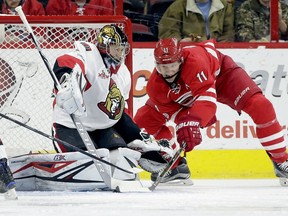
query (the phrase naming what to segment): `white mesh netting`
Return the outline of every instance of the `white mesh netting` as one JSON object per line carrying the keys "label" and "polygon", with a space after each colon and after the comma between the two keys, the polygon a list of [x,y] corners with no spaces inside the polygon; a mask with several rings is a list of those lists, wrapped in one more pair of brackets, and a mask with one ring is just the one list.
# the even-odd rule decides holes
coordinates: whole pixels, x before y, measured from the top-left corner
{"label": "white mesh netting", "polygon": [[[23,24],[0,24],[0,112],[47,134],[51,135],[52,123],[53,84],[52,78],[46,68],[40,55]],[[88,41],[94,43],[99,29],[107,23],[86,23],[73,24],[67,23],[63,24],[59,23],[49,24],[38,23],[36,24],[30,24],[45,56],[46,56],[52,69],[57,56],[69,52],[73,47],[73,42],[76,40]],[[49,151],[53,150],[53,146],[52,141],[42,136],[28,130],[6,119],[0,118],[0,135],[6,148],[7,153],[9,157],[28,153],[32,151]],[[121,27],[126,28],[123,24]]]}

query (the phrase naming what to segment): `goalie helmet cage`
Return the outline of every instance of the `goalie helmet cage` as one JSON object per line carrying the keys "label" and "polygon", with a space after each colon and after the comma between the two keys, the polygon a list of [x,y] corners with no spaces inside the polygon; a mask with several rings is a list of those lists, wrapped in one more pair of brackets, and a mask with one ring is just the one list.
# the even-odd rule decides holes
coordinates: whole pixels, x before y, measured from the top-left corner
{"label": "goalie helmet cage", "polygon": [[[0,16],[6,19],[0,19],[0,112],[24,123],[34,128],[50,135],[52,134],[52,107],[54,99],[53,90],[54,83],[35,45],[22,22],[18,16]],[[27,19],[32,29],[43,52],[52,68],[56,58],[60,55],[71,51],[74,47],[74,41],[87,41],[96,44],[97,34],[100,28],[107,24],[115,24],[124,30],[127,35],[131,50],[126,59],[126,64],[131,73],[131,81],[132,79],[132,26],[131,22],[126,16],[117,16],[27,16]],[[8,156],[11,157],[34,152],[50,152],[54,150],[52,141],[2,118],[0,121],[0,136],[5,146]],[[133,113],[133,96],[131,90],[128,102],[129,113]]]}

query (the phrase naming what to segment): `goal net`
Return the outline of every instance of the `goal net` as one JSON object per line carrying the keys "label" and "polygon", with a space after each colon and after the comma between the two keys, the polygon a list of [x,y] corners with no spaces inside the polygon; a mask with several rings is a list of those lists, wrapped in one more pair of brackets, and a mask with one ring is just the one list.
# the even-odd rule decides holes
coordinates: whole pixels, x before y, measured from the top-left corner
{"label": "goal net", "polygon": [[[0,112],[29,126],[47,134],[52,136],[52,104],[54,100],[53,89],[53,81],[40,55],[26,29],[18,16],[5,16],[5,19],[0,19]],[[74,41],[85,41],[96,43],[96,39],[100,28],[107,24],[116,24],[126,32],[130,43],[132,42],[132,31],[130,20],[123,16],[41,16],[28,16],[27,19],[30,24],[43,52],[52,68],[56,58],[60,55],[71,51],[73,48]],[[32,152],[53,152],[54,149],[52,141],[36,133],[5,119],[0,117],[0,136],[3,142],[9,157],[25,154]],[[125,61],[132,75],[132,50]],[[132,109],[132,93],[128,102],[128,106]]]}

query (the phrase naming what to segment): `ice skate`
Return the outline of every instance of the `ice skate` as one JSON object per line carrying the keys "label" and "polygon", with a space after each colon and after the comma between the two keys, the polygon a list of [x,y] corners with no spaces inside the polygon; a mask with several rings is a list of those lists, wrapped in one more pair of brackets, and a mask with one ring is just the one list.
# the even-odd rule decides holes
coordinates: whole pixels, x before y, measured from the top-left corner
{"label": "ice skate", "polygon": [[18,199],[17,195],[16,190],[15,191],[16,186],[12,173],[7,163],[7,159],[5,158],[1,159],[0,160],[0,193],[4,193],[5,199],[14,200],[14,199]]}
{"label": "ice skate", "polygon": [[288,160],[284,161],[286,162],[281,163],[277,163],[273,161],[272,161],[274,168],[275,175],[279,178],[280,185],[283,186],[288,187]]}
{"label": "ice skate", "polygon": [[[185,158],[181,158],[181,160],[178,166],[168,172],[164,177],[160,183],[160,184],[171,185],[193,185],[193,181],[190,178],[190,171],[188,167],[187,162]],[[154,182],[159,174],[160,173],[152,173],[151,176],[151,180]]]}

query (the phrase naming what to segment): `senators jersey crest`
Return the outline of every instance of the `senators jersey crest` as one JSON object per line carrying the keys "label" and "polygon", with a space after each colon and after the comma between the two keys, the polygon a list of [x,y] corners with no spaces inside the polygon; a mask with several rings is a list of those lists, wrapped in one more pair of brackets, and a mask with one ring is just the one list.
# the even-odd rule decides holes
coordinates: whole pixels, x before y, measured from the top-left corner
{"label": "senators jersey crest", "polygon": [[112,81],[114,80],[111,80],[109,90],[109,92],[106,98],[105,102],[99,102],[98,105],[99,109],[103,111],[109,118],[109,119],[118,120],[122,115],[124,109],[125,103],[125,101],[120,91],[115,82]]}

